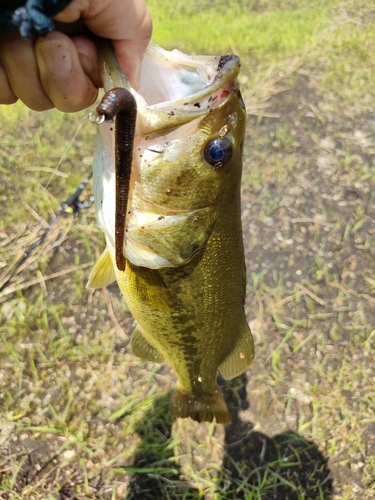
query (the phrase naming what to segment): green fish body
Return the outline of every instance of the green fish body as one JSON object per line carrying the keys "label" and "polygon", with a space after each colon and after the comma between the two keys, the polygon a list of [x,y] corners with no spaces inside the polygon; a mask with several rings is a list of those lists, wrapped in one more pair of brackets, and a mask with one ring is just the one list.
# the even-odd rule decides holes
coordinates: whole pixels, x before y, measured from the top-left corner
{"label": "green fish body", "polygon": [[[235,56],[213,57],[190,57],[176,51],[168,52],[152,43],[144,60],[142,71],[155,87],[174,87],[150,105],[149,90],[132,91],[137,100],[138,112],[124,252],[126,259],[125,271],[119,271],[115,265],[113,199],[114,186],[113,133],[107,124],[101,125],[99,148],[95,158],[94,179],[98,220],[106,235],[107,247],[91,273],[88,286],[93,288],[106,285],[116,279],[136,323],[131,342],[133,352],[142,359],[157,362],[168,361],[179,379],[170,404],[172,415],[202,421],[230,422],[230,415],[216,380],[218,369],[226,380],[241,374],[252,361],[254,353],[253,341],[244,310],[246,278],[241,222],[240,191],[243,141],[245,130],[245,108],[235,79],[239,71],[239,61]],[[109,51],[104,56],[104,78],[108,89],[124,81]]]}

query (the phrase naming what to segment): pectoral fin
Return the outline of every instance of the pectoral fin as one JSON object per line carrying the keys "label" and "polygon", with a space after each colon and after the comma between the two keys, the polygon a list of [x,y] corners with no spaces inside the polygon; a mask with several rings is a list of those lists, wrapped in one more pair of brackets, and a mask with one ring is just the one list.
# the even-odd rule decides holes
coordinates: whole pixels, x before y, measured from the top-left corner
{"label": "pectoral fin", "polygon": [[132,242],[130,255],[127,250],[127,256],[131,262],[136,265],[142,265],[148,267],[155,267],[137,262],[137,248],[142,249],[147,249],[150,254],[155,254],[155,258],[159,257],[166,262],[159,267],[176,267],[188,263],[192,258],[203,246],[211,234],[216,217],[215,211],[210,208],[206,208],[183,214],[161,217],[156,221],[150,222],[129,231],[128,238]]}
{"label": "pectoral fin", "polygon": [[107,248],[106,248],[97,261],[91,271],[89,277],[88,282],[86,288],[96,289],[102,287],[107,286],[116,280],[115,272],[110,255]]}
{"label": "pectoral fin", "polygon": [[219,370],[223,377],[228,380],[237,376],[244,372],[251,363],[254,357],[254,345],[252,335],[248,324],[245,317],[244,317],[241,323],[241,332],[235,345],[232,350],[219,367]]}
{"label": "pectoral fin", "polygon": [[131,341],[131,347],[134,354],[144,360],[153,362],[160,363],[164,362],[164,358],[145,338],[139,325],[138,324],[132,334]]}

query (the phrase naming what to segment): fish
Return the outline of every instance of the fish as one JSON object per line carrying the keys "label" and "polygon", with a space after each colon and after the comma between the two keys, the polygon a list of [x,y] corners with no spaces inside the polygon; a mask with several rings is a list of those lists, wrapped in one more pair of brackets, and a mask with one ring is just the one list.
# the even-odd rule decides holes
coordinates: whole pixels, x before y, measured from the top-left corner
{"label": "fish", "polygon": [[115,151],[113,122],[99,125],[98,147],[94,157],[94,196],[98,223],[105,234],[106,247],[90,274],[87,287],[95,289],[109,284],[116,280],[136,325],[131,338],[131,347],[134,354],[144,360],[159,363],[167,361],[176,375],[177,383],[170,400],[170,411],[173,417],[229,424],[231,417],[217,380],[218,370],[224,379],[232,379],[245,371],[254,358],[254,342],[245,314],[246,270],[241,221],[241,180],[246,111],[237,80],[240,69],[239,57],[233,55],[215,56],[189,56],[177,50],[165,50],[152,41],[148,47],[142,63],[140,87],[137,91],[131,87],[118,65],[112,49],[107,45],[101,48],[101,69],[105,92],[115,88],[126,88],[134,97],[137,109],[124,237],[120,240],[126,265],[121,270],[116,263],[115,180]]}

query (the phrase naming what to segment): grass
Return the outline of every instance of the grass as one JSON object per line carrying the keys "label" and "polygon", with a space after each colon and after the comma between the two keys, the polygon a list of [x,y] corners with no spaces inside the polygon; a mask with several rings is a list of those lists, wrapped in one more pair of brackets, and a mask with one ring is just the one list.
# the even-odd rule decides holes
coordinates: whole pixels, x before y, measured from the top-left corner
{"label": "grass", "polygon": [[[298,53],[306,47],[316,43],[323,29],[328,27],[331,9],[338,4],[337,0],[322,1],[317,0],[313,3],[306,1],[252,1],[234,0],[229,2],[225,0],[184,2],[178,1],[171,4],[165,4],[152,0],[147,2],[154,21],[154,37],[162,46],[174,48],[178,40],[178,47],[188,52],[211,53],[234,51],[242,57],[251,56],[258,63],[266,60],[271,61],[292,54]],[[179,34],[184,33],[183,40]],[[230,29],[227,28],[230,19]]]}
{"label": "grass", "polygon": [[[238,52],[244,61],[241,81],[249,116],[243,175],[243,224],[248,276],[247,314],[256,342],[256,360],[245,374],[222,387],[234,421],[230,427],[171,420],[167,410],[169,393],[176,381],[168,367],[142,363],[130,353],[129,342],[132,322],[116,286],[90,293],[85,288],[88,272],[103,248],[103,238],[95,223],[93,208],[59,222],[0,297],[0,499],[87,499],[193,499],[220,500],[317,499],[351,500],[375,498],[375,449],[373,441],[375,418],[374,365],[375,303],[373,169],[374,41],[373,8],[367,0],[317,1],[272,0],[171,3],[149,1],[155,25],[155,39],[163,46],[194,52]],[[51,221],[59,207],[91,169],[96,128],[84,118],[88,114],[34,113],[19,104],[0,108],[1,161],[0,284],[5,280],[10,267]]]}

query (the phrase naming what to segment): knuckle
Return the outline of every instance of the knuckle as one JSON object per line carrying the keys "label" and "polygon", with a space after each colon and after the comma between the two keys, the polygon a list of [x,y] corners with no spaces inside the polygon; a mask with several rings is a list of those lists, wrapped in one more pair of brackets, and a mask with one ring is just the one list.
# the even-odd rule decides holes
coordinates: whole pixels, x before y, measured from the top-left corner
{"label": "knuckle", "polygon": [[14,95],[4,96],[0,96],[0,104],[3,105],[8,105],[15,104],[18,100],[18,98],[13,94]]}

